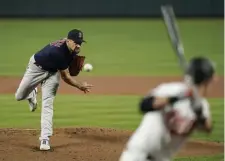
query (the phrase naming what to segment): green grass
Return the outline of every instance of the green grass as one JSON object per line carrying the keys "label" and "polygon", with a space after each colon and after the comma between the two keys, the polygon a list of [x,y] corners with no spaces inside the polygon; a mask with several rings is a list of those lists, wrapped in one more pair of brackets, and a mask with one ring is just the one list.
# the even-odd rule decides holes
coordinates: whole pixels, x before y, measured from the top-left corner
{"label": "green grass", "polygon": [[[0,40],[1,44],[0,75],[16,75],[21,76],[25,69],[30,56],[49,42],[66,36],[68,31],[73,28],[81,28],[84,32],[84,36],[88,43],[83,46],[83,52],[87,57],[86,62],[92,63],[94,67],[94,71],[88,75],[168,75],[180,73],[175,55],[172,50],[162,19],[107,19],[79,19],[39,20],[7,19],[0,19]],[[219,74],[223,74],[223,19],[198,19],[190,20],[180,19],[179,24],[187,58],[197,55],[204,55],[216,62]],[[82,73],[84,76],[88,73]]]}
{"label": "green grass", "polygon": [[[94,95],[86,96],[68,96],[60,95],[56,97],[54,111],[54,127],[77,126],[94,126],[109,127],[123,129],[127,129],[134,130],[138,125],[141,119],[141,115],[138,112],[137,106],[139,98],[139,96],[92,96]],[[34,113],[30,113],[28,109],[28,105],[26,101],[22,101],[18,102],[14,100],[14,96],[12,95],[4,96],[6,95],[0,95],[0,127],[12,127],[39,128],[40,120],[40,108]],[[223,99],[210,99],[210,104],[212,107],[212,114],[215,124],[213,133],[209,135],[197,133],[192,137],[196,138],[206,140],[222,142],[224,141],[223,129],[224,125]]]}
{"label": "green grass", "polygon": [[[139,98],[139,96],[100,96],[88,95],[84,96],[70,95],[58,95],[55,100],[54,115],[54,128],[63,127],[88,126],[107,127],[121,129],[127,129],[132,130],[136,129],[141,119],[141,115],[138,112],[137,106]],[[15,128],[40,128],[40,106],[37,111],[33,113],[29,112],[28,105],[26,101],[22,101],[18,102],[14,100],[14,95],[0,95],[0,128],[4,128],[8,127]],[[205,140],[209,141],[224,142],[224,122],[223,99],[209,99],[212,111],[212,115],[215,121],[214,130],[211,135],[201,134],[203,133],[197,133],[193,135],[193,139]],[[217,155],[219,156],[205,157],[178,158],[173,161],[222,161],[224,155]]]}

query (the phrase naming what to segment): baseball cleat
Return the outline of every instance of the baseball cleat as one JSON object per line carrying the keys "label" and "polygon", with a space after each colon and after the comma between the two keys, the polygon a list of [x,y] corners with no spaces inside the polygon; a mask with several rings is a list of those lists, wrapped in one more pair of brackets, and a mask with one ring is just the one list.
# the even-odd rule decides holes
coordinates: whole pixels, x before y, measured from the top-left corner
{"label": "baseball cleat", "polygon": [[48,140],[41,140],[40,150],[45,151],[50,150],[50,145]]}
{"label": "baseball cleat", "polygon": [[37,97],[36,99],[37,95],[37,87],[33,90],[35,90],[34,97],[33,97],[29,99],[28,100],[29,105],[31,113],[32,112],[34,112],[37,108]]}

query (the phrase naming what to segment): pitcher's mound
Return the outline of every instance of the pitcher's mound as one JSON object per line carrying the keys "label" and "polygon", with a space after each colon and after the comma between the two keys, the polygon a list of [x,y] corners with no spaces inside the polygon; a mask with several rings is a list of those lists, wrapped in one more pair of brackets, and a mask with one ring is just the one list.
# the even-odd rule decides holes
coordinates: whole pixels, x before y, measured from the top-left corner
{"label": "pitcher's mound", "polygon": [[[0,160],[9,161],[118,161],[119,155],[120,155],[124,145],[132,132],[112,129],[94,128],[66,128],[64,129],[55,129],[54,135],[51,139],[51,143],[52,149],[48,152],[43,152],[39,151],[39,143],[38,139],[39,135],[39,131],[35,130],[9,129],[0,129]],[[179,155],[182,156],[213,155],[214,154],[223,153],[223,145],[214,143],[190,142],[182,151]]]}

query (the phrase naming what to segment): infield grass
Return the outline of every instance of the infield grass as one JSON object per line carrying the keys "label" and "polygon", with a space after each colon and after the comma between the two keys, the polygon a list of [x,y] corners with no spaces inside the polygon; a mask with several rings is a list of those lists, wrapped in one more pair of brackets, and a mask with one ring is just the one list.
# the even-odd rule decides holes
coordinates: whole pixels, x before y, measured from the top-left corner
{"label": "infield grass", "polygon": [[[94,95],[86,96],[72,96],[58,95],[55,100],[54,115],[54,127],[94,126],[109,127],[123,129],[127,129],[134,130],[139,124],[141,119],[141,115],[138,111],[137,104],[138,106],[139,96],[92,96]],[[14,95],[0,95],[0,127],[14,127],[39,128],[40,118],[40,106],[35,113],[29,112],[28,105],[27,101],[22,101],[18,102],[14,100]],[[213,134],[209,135],[197,133],[192,136],[195,138],[213,141],[224,142],[224,124],[223,99],[210,99],[210,102],[212,113],[213,118],[215,122]]]}
{"label": "infield grass", "polygon": [[[75,127],[77,126],[100,127],[135,130],[141,120],[141,116],[138,111],[137,106],[139,100],[139,96],[100,96],[88,95],[84,96],[62,95],[58,95],[55,100],[54,115],[54,128],[65,127]],[[15,128],[40,128],[40,104],[36,112],[32,113],[29,110],[27,101],[22,101],[18,102],[14,100],[14,95],[0,95],[0,128],[8,127]],[[195,133],[193,136],[194,139],[220,142],[224,142],[224,122],[223,99],[210,99],[209,102],[211,106],[212,112],[213,117],[215,122],[214,126],[214,130],[211,135],[204,134],[200,133]],[[173,161],[222,161],[223,155],[208,157],[204,157],[178,158]]]}
{"label": "infield grass", "polygon": [[[90,75],[173,75],[180,73],[175,55],[172,50],[162,19],[58,19],[60,20],[42,19],[29,20],[23,19],[0,19],[0,44],[1,48],[0,71],[0,75],[21,76],[26,68],[30,56],[47,44],[52,41],[61,38],[66,37],[68,31],[73,28],[81,28],[84,32],[84,38],[89,42],[83,45],[83,55],[87,56],[86,62],[92,63],[94,67],[93,73],[88,73]],[[218,73],[223,75],[223,44],[223,19],[180,19],[179,24],[187,58],[198,55],[203,55],[209,57],[216,63]],[[82,73],[84,75],[87,73]]]}

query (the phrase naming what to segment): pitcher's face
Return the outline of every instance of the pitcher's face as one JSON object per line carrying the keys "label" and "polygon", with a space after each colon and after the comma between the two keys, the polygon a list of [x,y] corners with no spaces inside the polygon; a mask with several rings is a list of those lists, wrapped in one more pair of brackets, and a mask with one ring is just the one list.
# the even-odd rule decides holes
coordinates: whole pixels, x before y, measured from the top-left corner
{"label": "pitcher's face", "polygon": [[67,45],[70,51],[78,53],[80,52],[81,44],[76,43],[72,40],[68,39],[67,41]]}

